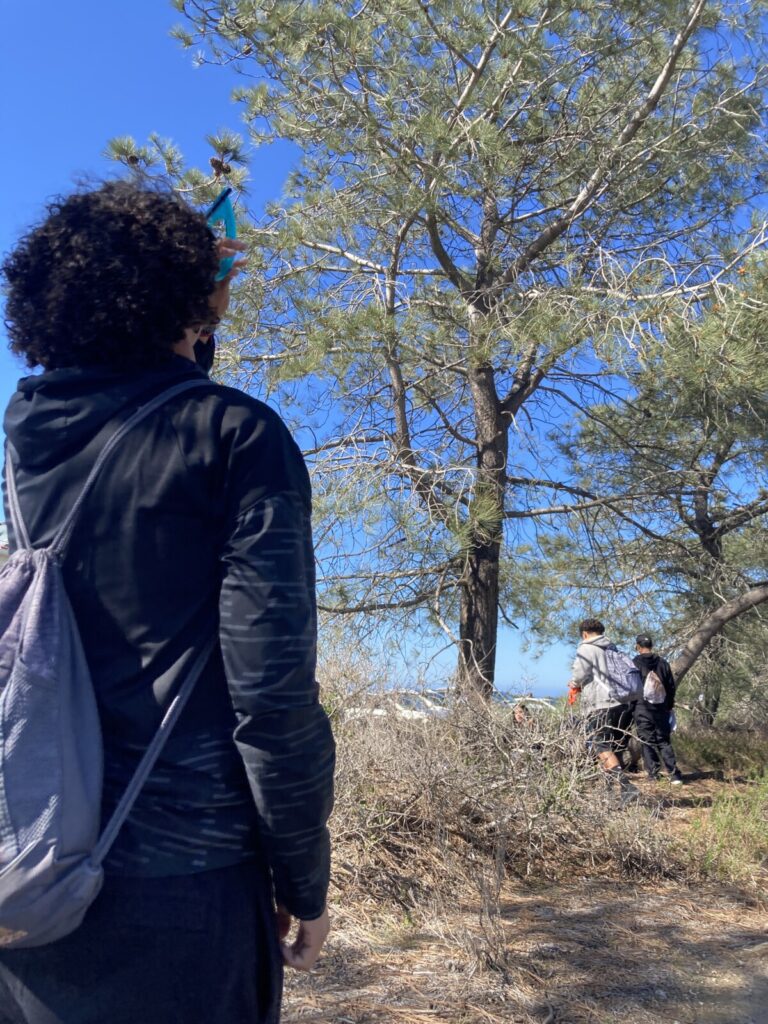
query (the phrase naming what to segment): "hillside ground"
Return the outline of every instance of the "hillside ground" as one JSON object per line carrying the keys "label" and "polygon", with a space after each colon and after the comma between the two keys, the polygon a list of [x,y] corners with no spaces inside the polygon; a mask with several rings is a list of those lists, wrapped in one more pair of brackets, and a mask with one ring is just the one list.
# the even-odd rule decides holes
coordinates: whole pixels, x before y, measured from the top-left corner
{"label": "hillside ground", "polygon": [[[768,1024],[768,862],[751,863],[738,880],[673,881],[668,878],[617,878],[596,859],[594,872],[583,870],[556,880],[506,879],[491,903],[470,886],[449,899],[422,893],[414,906],[357,891],[350,895],[342,864],[331,905],[334,928],[325,956],[309,976],[292,975],[286,982],[285,1024],[580,1024]],[[715,822],[714,806],[728,817],[729,800],[742,801],[759,782],[735,771],[695,771],[683,761],[687,785],[679,790],[640,779],[641,809],[624,811],[628,833],[636,829],[641,816],[675,845],[678,856],[737,856],[740,835]],[[768,835],[763,804],[759,816]]]}

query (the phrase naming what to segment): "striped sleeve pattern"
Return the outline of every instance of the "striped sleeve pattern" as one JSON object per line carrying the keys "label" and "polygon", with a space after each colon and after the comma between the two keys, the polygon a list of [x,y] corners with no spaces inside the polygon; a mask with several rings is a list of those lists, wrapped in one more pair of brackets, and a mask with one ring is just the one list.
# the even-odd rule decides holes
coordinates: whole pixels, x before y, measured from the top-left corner
{"label": "striped sleeve pattern", "polygon": [[225,670],[237,721],[234,738],[244,762],[257,810],[261,839],[272,871],[277,899],[295,916],[309,921],[323,913],[327,894],[330,855],[327,822],[333,802],[334,744],[328,719],[320,704],[315,676],[316,624],[314,564],[308,499],[295,489],[262,497],[235,519],[223,557],[224,570],[220,598],[220,637]]}

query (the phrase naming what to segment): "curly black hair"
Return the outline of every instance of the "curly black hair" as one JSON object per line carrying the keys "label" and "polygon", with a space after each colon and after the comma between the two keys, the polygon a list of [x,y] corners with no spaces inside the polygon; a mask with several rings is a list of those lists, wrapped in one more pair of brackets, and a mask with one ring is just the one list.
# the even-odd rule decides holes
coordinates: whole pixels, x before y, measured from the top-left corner
{"label": "curly black hair", "polygon": [[48,369],[99,364],[123,370],[153,366],[169,358],[172,346],[182,338],[186,328],[206,323],[211,317],[209,301],[218,267],[215,237],[203,217],[172,193],[124,181],[113,181],[94,189],[59,198],[49,204],[47,218],[22,238],[0,268],[8,284],[5,317],[12,352],[24,355],[29,367],[41,366]]}

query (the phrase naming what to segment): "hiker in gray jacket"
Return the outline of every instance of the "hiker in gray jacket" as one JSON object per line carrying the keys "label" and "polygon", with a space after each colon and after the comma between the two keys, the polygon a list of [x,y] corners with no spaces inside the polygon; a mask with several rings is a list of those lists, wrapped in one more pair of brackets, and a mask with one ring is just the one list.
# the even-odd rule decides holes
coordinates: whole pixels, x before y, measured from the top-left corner
{"label": "hiker in gray jacket", "polygon": [[579,629],[581,638],[573,665],[569,687],[573,691],[580,691],[589,748],[596,757],[609,780],[618,785],[622,806],[639,794],[623,772],[617,753],[632,722],[632,714],[630,704],[618,703],[613,695],[605,650],[616,648],[605,635],[605,627],[599,619],[589,618],[581,622]]}

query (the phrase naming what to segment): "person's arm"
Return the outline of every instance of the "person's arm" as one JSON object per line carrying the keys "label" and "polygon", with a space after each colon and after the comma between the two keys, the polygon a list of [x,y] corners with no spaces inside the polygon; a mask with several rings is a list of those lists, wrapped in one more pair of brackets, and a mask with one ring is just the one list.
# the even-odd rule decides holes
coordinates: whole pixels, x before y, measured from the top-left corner
{"label": "person's arm", "polygon": [[665,703],[667,710],[671,711],[675,707],[676,685],[676,681],[673,673],[671,667],[665,658],[662,662],[664,671],[662,677],[662,681],[665,687],[666,695],[666,699]]}
{"label": "person's arm", "polygon": [[230,525],[223,555],[223,576],[220,600],[220,636],[226,675],[238,722],[234,736],[244,762],[259,817],[260,834],[272,872],[277,902],[291,915],[309,923],[324,917],[329,874],[329,839],[326,824],[333,802],[334,743],[327,717],[319,702],[315,677],[316,621],[308,478],[299,453],[280,421],[273,415],[241,432],[232,446],[230,473],[237,514]]}
{"label": "person's arm", "polygon": [[581,690],[584,686],[592,681],[593,677],[593,666],[580,646],[577,650],[576,656],[572,667],[569,688],[577,690]]}
{"label": "person's arm", "polygon": [[297,970],[309,970],[315,963],[330,929],[330,921],[327,909],[319,918],[309,921],[301,920],[292,941],[287,941],[292,925],[292,917],[285,907],[278,905],[277,912],[278,936],[281,941],[284,963]]}

